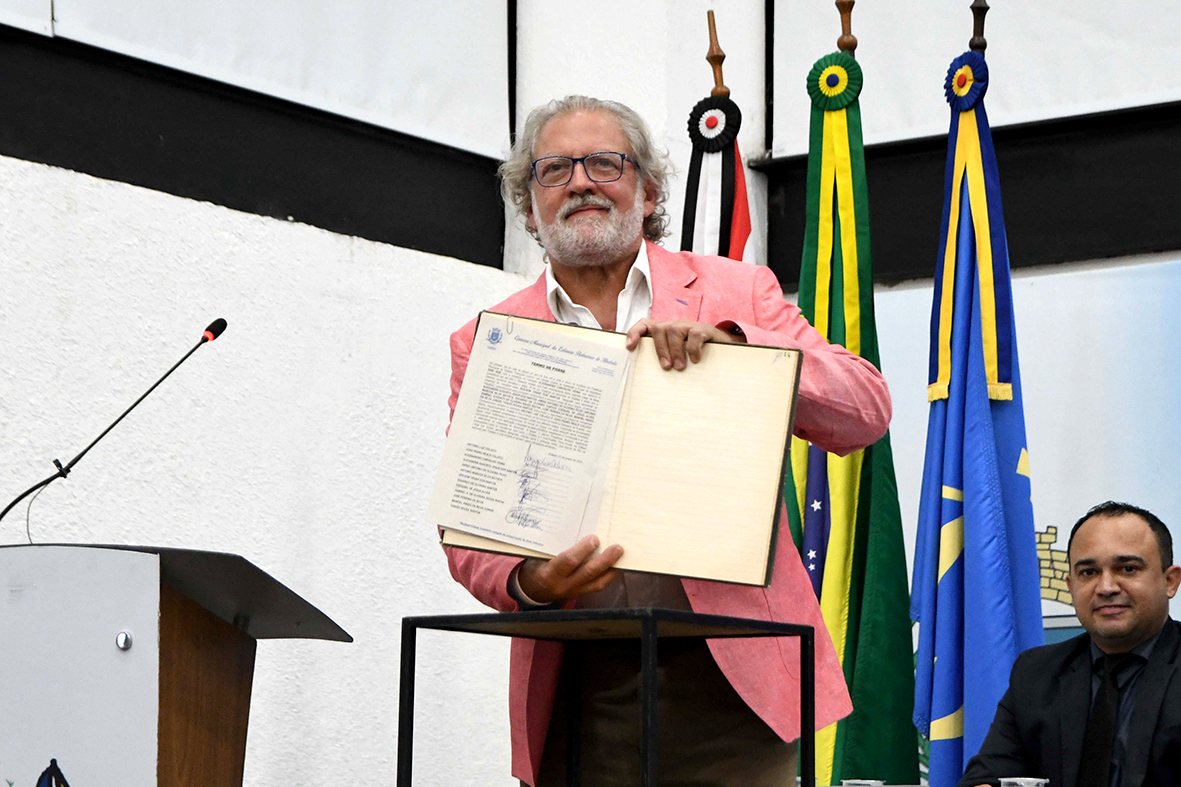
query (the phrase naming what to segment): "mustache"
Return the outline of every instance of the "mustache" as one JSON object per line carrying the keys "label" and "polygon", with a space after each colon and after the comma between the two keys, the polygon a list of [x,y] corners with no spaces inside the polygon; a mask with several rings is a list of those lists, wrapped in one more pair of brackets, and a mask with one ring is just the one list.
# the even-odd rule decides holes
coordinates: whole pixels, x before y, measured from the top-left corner
{"label": "mustache", "polygon": [[557,216],[560,220],[566,218],[575,211],[585,207],[591,207],[604,208],[610,212],[614,210],[614,203],[605,197],[587,194],[571,197],[560,209]]}

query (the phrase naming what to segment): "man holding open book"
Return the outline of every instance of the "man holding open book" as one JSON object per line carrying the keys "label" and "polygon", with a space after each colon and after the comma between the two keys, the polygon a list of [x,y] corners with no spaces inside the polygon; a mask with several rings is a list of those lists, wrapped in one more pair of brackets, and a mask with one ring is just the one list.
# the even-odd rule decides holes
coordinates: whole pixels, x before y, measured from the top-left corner
{"label": "man holding open book", "polygon": [[[656,243],[666,234],[667,156],[655,149],[644,120],[622,104],[574,96],[534,109],[501,172],[505,197],[516,206],[546,252],[548,268],[536,283],[490,309],[495,312],[627,333],[626,347],[633,351],[644,337],[652,338],[661,368],[674,375],[703,360],[704,344],[740,342],[804,350],[794,433],[840,455],[874,443],[887,431],[891,408],[886,384],[874,365],[823,339],[785,299],[774,275],[767,267],[664,249]],[[661,781],[725,785],[794,784],[799,727],[798,644],[795,639],[760,639],[662,644],[660,648]],[[767,588],[614,569],[628,544],[600,545],[592,534],[551,559],[527,558],[447,547],[451,574],[482,602],[503,612],[552,605],[587,607],[663,607],[811,625],[816,629],[816,723],[818,730],[851,712],[850,696],[808,578],[790,538],[778,539],[773,580]],[[638,644],[589,644],[582,670],[583,783],[620,785],[639,780]],[[560,643],[514,639],[509,671],[513,775],[531,785],[564,784],[564,710],[560,691],[563,652]],[[475,340],[475,320],[452,335],[451,407],[453,415]],[[735,444],[732,456],[683,456],[684,466],[734,463],[745,448]],[[662,506],[693,506],[693,500],[666,500]],[[739,393],[730,407],[749,406]],[[660,469],[675,476],[677,466]]]}

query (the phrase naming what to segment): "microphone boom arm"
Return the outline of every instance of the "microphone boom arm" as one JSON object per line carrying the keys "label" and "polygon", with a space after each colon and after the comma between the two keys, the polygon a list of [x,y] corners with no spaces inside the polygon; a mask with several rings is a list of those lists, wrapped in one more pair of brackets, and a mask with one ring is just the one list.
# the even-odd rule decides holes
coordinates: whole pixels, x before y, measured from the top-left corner
{"label": "microphone boom arm", "polygon": [[[24,498],[58,478],[65,478],[82,457],[87,453],[151,393],[201,346],[217,337],[225,327],[224,320],[219,320],[210,326],[197,344],[193,347],[175,364],[96,438],[68,463],[64,466],[56,459],[52,460],[58,469],[54,474],[32,486],[7,505],[0,513],[0,520]],[[218,323],[222,323],[215,333],[211,331]]]}

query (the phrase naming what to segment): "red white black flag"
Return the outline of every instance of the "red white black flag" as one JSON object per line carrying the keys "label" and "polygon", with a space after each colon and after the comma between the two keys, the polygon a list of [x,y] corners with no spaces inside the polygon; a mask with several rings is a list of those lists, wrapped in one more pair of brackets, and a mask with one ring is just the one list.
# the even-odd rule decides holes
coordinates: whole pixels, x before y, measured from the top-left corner
{"label": "red white black flag", "polygon": [[697,103],[689,115],[688,130],[692,145],[692,154],[686,184],[686,194],[682,224],[681,249],[703,254],[714,254],[742,260],[751,232],[751,221],[743,166],[737,140],[738,131],[741,124],[741,113],[737,105],[726,96],[710,96]]}

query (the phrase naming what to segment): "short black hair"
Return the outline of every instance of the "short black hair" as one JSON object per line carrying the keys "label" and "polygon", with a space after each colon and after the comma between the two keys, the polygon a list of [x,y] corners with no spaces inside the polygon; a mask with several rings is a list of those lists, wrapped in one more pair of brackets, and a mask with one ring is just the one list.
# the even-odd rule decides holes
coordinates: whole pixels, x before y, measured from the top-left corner
{"label": "short black hair", "polygon": [[1127,514],[1133,514],[1141,518],[1149,527],[1155,535],[1158,545],[1161,559],[1162,569],[1166,569],[1173,565],[1173,552],[1171,535],[1167,527],[1156,515],[1145,509],[1126,503],[1109,500],[1093,507],[1074,524],[1069,536],[1067,553],[1069,560],[1070,550],[1077,531],[1083,523],[1094,517],[1112,517]]}

